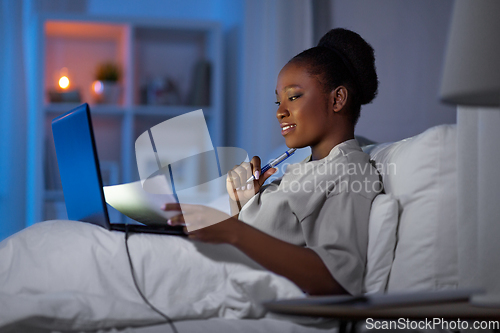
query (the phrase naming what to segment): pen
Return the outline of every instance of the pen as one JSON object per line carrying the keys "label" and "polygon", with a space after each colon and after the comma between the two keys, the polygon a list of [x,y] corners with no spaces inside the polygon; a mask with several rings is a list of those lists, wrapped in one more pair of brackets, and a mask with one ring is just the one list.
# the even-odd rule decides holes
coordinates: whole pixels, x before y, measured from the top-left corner
{"label": "pen", "polygon": [[[291,148],[282,154],[278,157],[267,164],[261,169],[261,174],[264,174],[268,169],[273,168],[285,160],[292,155],[296,150],[296,148]],[[252,175],[247,181],[247,183],[255,179],[256,178]]]}

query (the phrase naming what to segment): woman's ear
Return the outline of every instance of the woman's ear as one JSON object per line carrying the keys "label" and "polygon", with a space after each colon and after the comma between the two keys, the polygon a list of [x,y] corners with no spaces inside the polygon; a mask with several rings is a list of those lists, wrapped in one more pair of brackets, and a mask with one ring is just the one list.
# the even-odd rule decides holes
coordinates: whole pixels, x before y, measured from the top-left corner
{"label": "woman's ear", "polygon": [[333,107],[333,112],[338,112],[342,110],[345,106],[347,104],[348,92],[347,88],[343,86],[339,86],[330,92],[330,102]]}

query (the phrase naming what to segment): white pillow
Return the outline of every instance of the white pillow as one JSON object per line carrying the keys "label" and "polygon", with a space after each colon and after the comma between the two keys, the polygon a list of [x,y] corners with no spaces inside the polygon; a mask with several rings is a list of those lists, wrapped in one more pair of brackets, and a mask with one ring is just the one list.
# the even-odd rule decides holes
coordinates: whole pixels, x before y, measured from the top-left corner
{"label": "white pillow", "polygon": [[387,284],[394,256],[394,252],[396,245],[396,238],[398,223],[398,204],[397,200],[386,194],[380,194],[374,200],[372,204],[369,221],[368,249],[364,283],[365,293],[382,293],[386,291]]}
{"label": "white pillow", "polygon": [[398,238],[387,290],[433,290],[457,287],[458,282],[457,263],[456,224],[457,219],[456,210],[457,206],[456,191],[456,125],[441,125],[429,129],[414,137],[394,143],[377,147],[370,153],[382,174],[385,191],[398,200],[401,210],[398,232]]}

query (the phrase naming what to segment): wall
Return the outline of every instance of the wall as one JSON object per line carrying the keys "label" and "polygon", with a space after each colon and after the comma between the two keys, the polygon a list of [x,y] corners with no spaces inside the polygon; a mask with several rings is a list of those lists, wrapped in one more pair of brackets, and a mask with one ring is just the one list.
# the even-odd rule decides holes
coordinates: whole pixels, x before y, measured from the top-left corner
{"label": "wall", "polygon": [[276,97],[275,93],[277,77],[282,67],[295,55],[313,45],[312,38],[312,19],[311,2],[304,0],[247,0],[245,3],[243,31],[243,47],[241,71],[242,75],[238,82],[239,86],[238,97],[240,99],[237,122],[233,125],[237,129],[235,145],[246,150],[250,156],[257,155],[264,159],[268,159],[271,152],[277,147],[285,144],[276,115]]}
{"label": "wall", "polygon": [[378,96],[372,104],[363,107],[361,116],[357,129],[357,133],[379,142],[399,140],[419,133],[432,126],[439,124],[456,122],[456,108],[439,103],[438,96],[446,38],[453,4],[453,0],[375,0],[332,0],[332,26],[349,28],[357,32],[375,48],[376,64],[380,83]]}

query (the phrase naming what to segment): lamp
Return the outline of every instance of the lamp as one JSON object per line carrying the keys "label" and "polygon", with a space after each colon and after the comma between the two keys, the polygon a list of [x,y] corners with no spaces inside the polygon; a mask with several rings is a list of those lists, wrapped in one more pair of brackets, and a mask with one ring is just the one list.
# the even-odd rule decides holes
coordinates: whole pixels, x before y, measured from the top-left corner
{"label": "lamp", "polygon": [[499,0],[456,0],[450,29],[440,94],[443,101],[449,103],[462,105],[485,106],[496,106],[500,105],[500,4]]}
{"label": "lamp", "polygon": [[462,287],[482,287],[487,293],[474,296],[471,301],[475,305],[500,306],[500,285],[498,278],[500,274],[500,207],[498,203],[498,192],[500,188],[500,177],[497,170],[500,163],[500,88],[500,0],[455,0],[440,91],[440,97],[443,102],[459,105],[457,120],[457,152],[458,218],[459,274]]}

